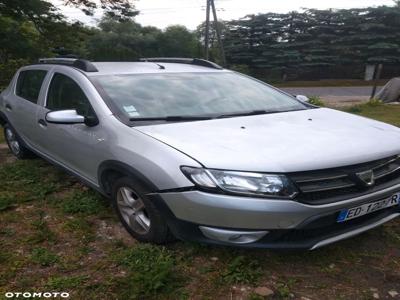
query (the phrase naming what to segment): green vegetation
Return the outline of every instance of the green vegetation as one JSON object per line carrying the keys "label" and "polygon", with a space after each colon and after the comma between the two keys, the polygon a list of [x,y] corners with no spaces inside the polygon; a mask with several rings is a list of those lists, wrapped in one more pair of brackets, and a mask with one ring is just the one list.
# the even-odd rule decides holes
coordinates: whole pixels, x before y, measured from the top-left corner
{"label": "green vegetation", "polygon": [[4,137],[3,131],[1,127],[0,132],[0,143],[4,143],[5,142]]}
{"label": "green vegetation", "polygon": [[45,248],[39,247],[38,248],[34,248],[32,252],[31,257],[32,262],[33,262],[45,267],[50,266],[56,263],[59,259],[57,255],[51,252]]}
{"label": "green vegetation", "polygon": [[55,290],[72,290],[81,285],[88,279],[87,276],[76,276],[66,277],[68,276],[63,277],[59,276],[61,277],[51,277],[46,284],[46,287]]}
{"label": "green vegetation", "polygon": [[262,274],[262,272],[258,261],[250,258],[246,256],[237,256],[227,264],[227,267],[225,271],[222,275],[225,281],[231,284],[238,283],[250,284],[254,285],[257,284],[258,280]]}
{"label": "green vegetation", "polygon": [[322,98],[315,96],[311,96],[313,97],[309,97],[309,103],[317,106],[324,107],[325,105],[325,103],[320,99]]}
{"label": "green vegetation", "polygon": [[[179,289],[181,279],[179,276],[178,268],[176,268],[173,253],[162,247],[144,244],[135,246],[135,248],[126,250],[119,259],[119,264],[126,266],[131,273],[126,280],[131,290],[127,290],[126,297],[128,298],[134,296],[139,298],[145,296],[145,297],[154,296],[161,291],[165,294],[171,294],[175,289]],[[132,291],[136,291],[134,295],[131,295]]]}
{"label": "green vegetation", "polygon": [[61,207],[63,212],[67,214],[75,214],[86,215],[97,214],[106,207],[106,202],[100,196],[100,195],[92,190],[85,191],[77,191],[68,196],[64,198],[58,203]]}
{"label": "green vegetation", "polygon": [[[314,299],[361,299],[371,295],[370,288],[376,288],[382,296],[399,284],[400,254],[398,250],[400,243],[400,220],[395,221],[352,239],[312,252],[289,252],[209,246],[193,243],[177,242],[164,246],[141,244],[132,239],[119,224],[111,207],[99,194],[81,185],[74,179],[40,159],[13,162],[6,149],[0,149],[0,268],[0,295],[7,291],[30,290],[34,291],[49,290],[70,292],[73,299],[135,299],[222,299],[231,294],[232,298],[255,299],[265,299],[255,293],[257,287],[267,287],[273,291],[275,299],[299,298],[304,297]],[[347,110],[361,115],[374,118],[400,126],[400,106],[382,104],[376,100]],[[340,289],[332,290],[333,285],[341,285]]]}
{"label": "green vegetation", "polygon": [[[303,81],[299,80],[295,81],[290,81],[282,82],[281,80],[274,83],[274,81],[269,81],[277,87],[341,87],[364,86],[371,86],[373,82],[359,79],[328,79],[326,80],[317,80]],[[378,85],[382,86],[386,84],[388,80],[386,79],[382,79],[378,81]],[[243,73],[249,73],[248,71]]]}
{"label": "green vegetation", "polygon": [[248,66],[254,75],[263,78],[270,78],[296,80],[316,80],[334,78],[363,78],[365,64],[384,63],[388,70],[394,65],[393,70],[398,70],[400,63],[398,51],[400,35],[399,30],[400,6],[398,1],[393,7],[384,6],[336,10],[332,9],[328,10],[308,9],[283,13],[270,13],[251,15],[241,19],[228,22],[224,26],[227,57],[231,64],[239,64]]}
{"label": "green vegetation", "polygon": [[386,105],[377,100],[373,100],[363,104],[355,106],[345,109],[345,111],[367,117],[398,126],[400,127],[400,105]]}

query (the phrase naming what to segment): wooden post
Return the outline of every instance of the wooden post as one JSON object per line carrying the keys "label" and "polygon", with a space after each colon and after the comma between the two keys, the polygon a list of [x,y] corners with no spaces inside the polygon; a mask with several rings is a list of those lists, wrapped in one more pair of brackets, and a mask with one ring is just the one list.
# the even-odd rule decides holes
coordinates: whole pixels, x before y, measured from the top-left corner
{"label": "wooden post", "polygon": [[370,100],[374,99],[379,81],[381,74],[383,66],[382,64],[378,64],[377,66],[376,64],[374,75],[374,83],[371,95]]}

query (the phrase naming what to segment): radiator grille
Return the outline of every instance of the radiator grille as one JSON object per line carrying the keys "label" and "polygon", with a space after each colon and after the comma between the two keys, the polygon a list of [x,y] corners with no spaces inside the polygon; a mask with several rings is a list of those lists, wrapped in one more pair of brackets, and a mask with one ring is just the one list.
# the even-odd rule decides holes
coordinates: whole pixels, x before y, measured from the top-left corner
{"label": "radiator grille", "polygon": [[[294,173],[288,175],[296,185],[300,192],[297,198],[298,201],[311,204],[318,204],[329,203],[343,200],[372,192],[400,183],[400,155],[361,164],[336,168]],[[364,176],[359,174],[367,174]]]}

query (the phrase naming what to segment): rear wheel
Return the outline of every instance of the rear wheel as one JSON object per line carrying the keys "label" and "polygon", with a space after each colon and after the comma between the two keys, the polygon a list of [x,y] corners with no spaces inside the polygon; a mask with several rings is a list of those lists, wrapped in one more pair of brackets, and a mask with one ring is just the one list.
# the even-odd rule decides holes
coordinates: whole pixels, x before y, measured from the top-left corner
{"label": "rear wheel", "polygon": [[115,209],[121,222],[129,233],[136,239],[140,241],[161,244],[170,240],[170,233],[166,222],[160,211],[155,207],[151,200],[146,197],[147,192],[145,188],[137,184],[134,184],[134,180],[128,177],[120,178],[114,183],[112,191],[112,198]]}
{"label": "rear wheel", "polygon": [[20,159],[24,159],[32,157],[32,152],[22,145],[20,139],[15,131],[12,127],[5,123],[4,128],[4,136],[8,146],[13,155]]}

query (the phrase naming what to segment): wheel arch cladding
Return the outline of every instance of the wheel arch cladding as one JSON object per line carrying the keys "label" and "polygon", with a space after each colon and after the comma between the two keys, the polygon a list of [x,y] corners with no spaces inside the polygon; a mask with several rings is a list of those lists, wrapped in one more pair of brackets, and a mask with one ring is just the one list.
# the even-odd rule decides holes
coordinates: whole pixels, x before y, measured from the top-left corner
{"label": "wheel arch cladding", "polygon": [[0,125],[3,126],[7,123],[8,123],[7,118],[4,113],[0,112]]}
{"label": "wheel arch cladding", "polygon": [[111,195],[112,185],[114,181],[122,177],[129,177],[133,179],[138,182],[141,186],[145,187],[148,192],[156,192],[160,189],[153,183],[143,174],[139,171],[133,167],[122,162],[113,160],[109,160],[101,163],[98,169],[98,178],[101,189],[108,195]]}

